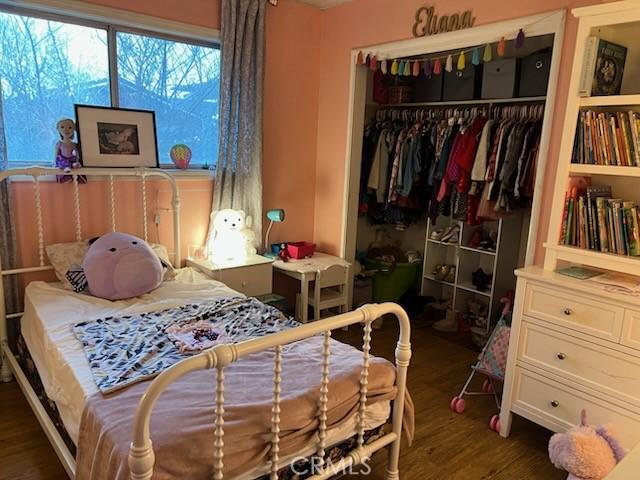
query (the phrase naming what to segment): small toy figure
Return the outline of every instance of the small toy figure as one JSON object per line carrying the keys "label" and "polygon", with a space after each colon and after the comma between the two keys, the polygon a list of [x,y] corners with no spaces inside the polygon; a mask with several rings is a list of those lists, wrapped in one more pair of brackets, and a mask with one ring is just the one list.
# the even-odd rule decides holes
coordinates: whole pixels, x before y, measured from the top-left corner
{"label": "small toy figure", "polygon": [[282,243],[280,246],[280,250],[278,254],[278,258],[284,262],[287,262],[291,257],[287,249],[286,243]]}
{"label": "small toy figure", "polygon": [[549,444],[549,456],[551,461],[556,467],[570,472],[567,480],[599,480],[605,478],[622,459],[625,455],[625,451],[608,425],[594,426],[588,424],[585,410],[581,410],[581,422],[579,426],[573,427],[565,433],[554,434],[551,438]]}
{"label": "small toy figure", "polygon": [[[73,141],[75,133],[75,124],[73,120],[67,118],[63,118],[57,122],[56,127],[61,139],[56,143],[55,150],[55,167],[61,169],[66,173],[70,173],[72,168],[77,168],[81,167],[80,157],[77,143]],[[72,177],[67,175],[57,175],[57,179],[58,183],[63,183],[71,181]],[[79,176],[78,179],[81,183],[85,183],[87,179],[83,176]]]}

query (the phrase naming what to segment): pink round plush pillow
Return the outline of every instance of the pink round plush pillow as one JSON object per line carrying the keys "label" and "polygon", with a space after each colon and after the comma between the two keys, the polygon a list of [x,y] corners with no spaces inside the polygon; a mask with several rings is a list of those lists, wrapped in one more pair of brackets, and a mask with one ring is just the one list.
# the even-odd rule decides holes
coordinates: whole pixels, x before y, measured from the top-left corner
{"label": "pink round plush pillow", "polygon": [[95,296],[111,300],[116,300],[134,297],[147,293],[155,289],[161,284],[163,276],[163,268],[159,259],[146,242],[139,238],[124,233],[112,232],[101,237],[90,246],[83,262],[83,267],[90,293]]}

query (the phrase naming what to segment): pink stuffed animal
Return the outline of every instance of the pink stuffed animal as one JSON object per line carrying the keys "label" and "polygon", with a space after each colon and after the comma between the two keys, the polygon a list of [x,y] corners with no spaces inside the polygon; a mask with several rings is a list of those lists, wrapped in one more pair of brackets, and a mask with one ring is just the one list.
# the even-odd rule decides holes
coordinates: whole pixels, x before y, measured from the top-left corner
{"label": "pink stuffed animal", "polygon": [[585,410],[581,410],[581,424],[564,433],[559,433],[552,436],[549,443],[549,456],[552,463],[558,468],[569,472],[567,480],[600,480],[605,478],[608,474],[625,455],[625,451],[612,432],[610,426],[604,425],[596,427],[588,425]]}

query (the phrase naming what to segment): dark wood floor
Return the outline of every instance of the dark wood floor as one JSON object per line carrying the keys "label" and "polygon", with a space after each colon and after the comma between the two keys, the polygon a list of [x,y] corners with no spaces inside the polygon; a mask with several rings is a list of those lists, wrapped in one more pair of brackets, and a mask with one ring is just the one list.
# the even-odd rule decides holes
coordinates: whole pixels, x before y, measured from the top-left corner
{"label": "dark wood floor", "polygon": [[[488,429],[488,420],[497,410],[490,397],[473,397],[467,403],[467,410],[461,415],[453,414],[448,407],[450,399],[460,388],[477,353],[463,344],[458,336],[437,334],[427,327],[416,324],[413,328],[412,340],[414,353],[409,373],[409,388],[416,408],[416,438],[412,447],[403,446],[401,460],[402,479],[436,480],[455,479],[467,480],[562,479],[567,475],[553,468],[547,457],[547,444],[550,432],[522,419],[515,419],[511,437],[504,439]],[[44,434],[15,382],[0,385],[0,480],[61,480],[67,478]],[[373,353],[391,358],[397,337],[394,322],[386,321],[383,329],[373,333]],[[384,479],[384,454],[378,454],[372,461],[373,471],[367,478],[374,480]],[[352,328],[349,332],[336,332],[334,337],[356,344],[360,342],[359,332]],[[352,474],[349,478],[363,478]]]}

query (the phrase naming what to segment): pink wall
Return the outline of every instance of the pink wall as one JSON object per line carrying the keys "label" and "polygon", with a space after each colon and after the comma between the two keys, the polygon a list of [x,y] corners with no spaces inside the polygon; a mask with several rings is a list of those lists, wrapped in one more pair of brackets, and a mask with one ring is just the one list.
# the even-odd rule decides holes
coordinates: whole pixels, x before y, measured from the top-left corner
{"label": "pink wall", "polygon": [[286,213],[285,222],[274,225],[271,235],[273,241],[311,240],[313,235],[318,101],[319,73],[322,65],[313,58],[320,45],[320,10],[289,0],[281,0],[277,8],[268,7],[266,19],[266,51],[264,92],[263,203],[264,209],[284,208]]}
{"label": "pink wall", "polygon": [[[349,92],[350,52],[352,48],[410,38],[416,9],[426,3],[422,0],[354,0],[343,5],[324,11],[321,20],[321,43],[317,58],[321,65],[320,78],[315,200],[314,237],[321,250],[338,253],[341,245],[341,227],[343,203]],[[480,25],[562,8],[571,8],[597,2],[593,0],[550,0],[505,2],[501,0],[486,0],[482,2],[472,0],[427,1],[441,14],[452,13],[472,9],[476,17],[476,25]],[[554,180],[569,79],[577,26],[577,22],[568,15],[554,118],[554,126],[551,140],[543,200],[537,261],[542,261],[542,243],[545,239],[548,226],[548,213],[551,207],[550,198]]]}
{"label": "pink wall", "polygon": [[[187,255],[189,245],[201,245],[206,237],[207,221],[210,212],[213,184],[211,180],[183,180],[178,182],[181,204],[181,252],[183,259]],[[75,215],[72,185],[43,181],[41,187],[44,244],[75,241]],[[21,266],[35,266],[39,264],[38,243],[34,189],[32,182],[13,182],[12,189],[16,219],[16,235]],[[171,205],[171,189],[166,181],[150,180],[146,183],[147,197],[148,241],[166,245],[170,252],[174,251]],[[101,235],[111,230],[111,224],[108,181],[94,181],[79,187],[81,211],[82,238],[86,239]],[[114,187],[116,202],[116,229],[143,237],[142,194],[140,180],[116,180]],[[156,213],[161,216],[158,232],[153,221]],[[45,275],[26,279],[51,278]]]}

